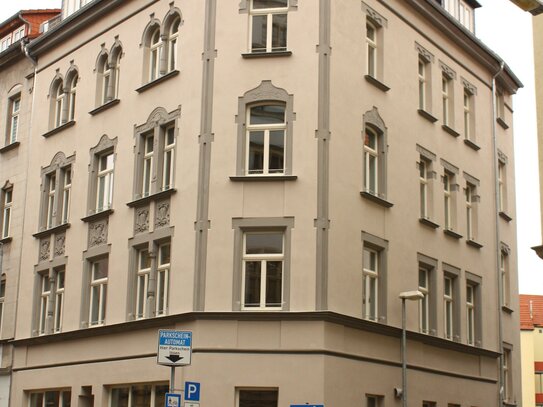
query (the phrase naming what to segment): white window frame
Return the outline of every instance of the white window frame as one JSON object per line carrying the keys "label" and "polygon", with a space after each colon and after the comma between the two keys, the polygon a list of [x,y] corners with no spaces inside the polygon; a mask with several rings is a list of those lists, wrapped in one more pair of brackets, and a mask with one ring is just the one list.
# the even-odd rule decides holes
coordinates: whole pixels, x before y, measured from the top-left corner
{"label": "white window frame", "polygon": [[157,79],[161,76],[160,65],[161,55],[163,51],[163,45],[160,33],[160,28],[156,27],[153,31],[150,36],[149,59],[149,83]]}
{"label": "white window frame", "polygon": [[46,335],[47,316],[49,305],[51,298],[51,286],[50,277],[48,273],[40,274],[40,304],[39,309],[38,332],[39,335]]}
{"label": "white window frame", "polygon": [[[288,37],[284,46],[279,47],[279,49],[273,49],[273,15],[285,15],[287,20],[286,26],[288,34],[288,22],[289,0],[287,1],[287,5],[284,7],[269,8],[255,9],[253,6],[254,0],[247,0],[250,2],[249,35],[248,48],[250,53],[260,53],[283,52],[287,51]],[[266,16],[266,50],[258,49],[253,49],[253,33],[254,17],[258,17],[261,16]]]}
{"label": "white window frame", "polygon": [[[379,175],[380,162],[379,145],[380,141],[378,132],[366,126],[364,136],[364,160],[365,166],[364,189],[367,192],[373,195],[379,195],[380,191],[379,184]],[[372,148],[368,140],[373,136],[375,143],[375,148]],[[371,187],[372,181],[375,186],[374,191]],[[373,171],[373,178],[372,175],[372,169]]]}
{"label": "white window frame", "polygon": [[[157,316],[166,315],[168,314],[169,294],[169,284],[171,260],[171,241],[160,245],[159,244],[157,260],[158,258],[157,271],[157,278],[155,314]],[[163,255],[167,246],[168,254],[167,261],[163,261]]]}
{"label": "white window frame", "polygon": [[423,294],[423,298],[419,301],[419,326],[420,332],[426,334],[430,334],[430,270],[424,267],[419,267],[419,283],[418,290]]}
{"label": "white window frame", "polygon": [[472,119],[473,121],[472,114],[473,114],[472,109],[473,95],[466,89],[464,89],[463,98],[463,109],[464,129],[464,133],[465,139],[469,140],[473,140],[472,129]]}
{"label": "white window frame", "polygon": [[65,283],[65,278],[66,274],[64,269],[55,271],[55,294],[54,292],[55,300],[54,306],[53,325],[53,332],[57,333],[62,331],[62,324],[64,303]]}
{"label": "white window frame", "polygon": [[65,98],[66,96],[63,89],[62,82],[59,82],[56,88],[55,94],[54,113],[54,127],[60,127],[63,123],[63,113]]}
{"label": "white window frame", "polygon": [[[236,388],[236,401],[235,403],[236,407],[246,407],[241,404],[241,392],[247,391],[258,392],[270,392],[268,393],[274,392],[276,395],[277,400],[277,404],[275,407],[279,407],[279,389],[277,388],[261,388],[257,387],[249,388],[251,387],[248,387],[244,388]],[[251,406],[253,405],[252,403]]]}
{"label": "white window frame", "polygon": [[[149,279],[152,267],[152,260],[149,254],[149,250],[146,248],[137,251],[136,292],[136,298],[135,319],[143,319],[147,317],[147,296],[149,285]],[[144,267],[142,262],[145,255],[148,262],[148,267]]]}
{"label": "white window frame", "polygon": [[61,220],[61,224],[64,224],[68,222],[70,213],[70,207],[72,179],[72,172],[71,165],[63,169],[62,173],[63,189],[62,191],[63,195],[61,205],[62,206],[58,209],[62,216]]}
{"label": "white window frame", "polygon": [[20,118],[20,111],[21,97],[22,96],[18,95],[10,99],[10,116],[9,123],[10,121],[9,134],[9,144],[16,142],[18,138],[18,133]]}
{"label": "white window frame", "polygon": [[443,176],[444,192],[444,226],[446,230],[452,229],[452,192],[451,188],[453,180],[453,175],[447,171],[445,171]]}
{"label": "white window frame", "polygon": [[428,91],[427,86],[427,70],[428,62],[424,60],[420,55],[418,61],[418,79],[419,101],[418,106],[420,110],[427,111],[427,101],[428,97],[427,92]]}
{"label": "white window frame", "polygon": [[[367,63],[366,67],[368,75],[374,78],[377,78],[378,60],[378,54],[379,50],[378,45],[378,29],[380,28],[368,20],[366,23],[366,33],[367,55]],[[373,33],[373,37],[368,34]]]}
{"label": "white window frame", "polygon": [[[89,327],[96,326],[100,326],[105,324],[107,301],[107,288],[109,276],[109,264],[107,266],[107,274],[105,277],[95,278],[95,270],[104,258],[97,259],[90,262],[90,285],[89,308]],[[93,321],[93,303],[97,300],[98,308],[98,313],[96,321]],[[98,287],[98,298],[95,300],[95,287]],[[109,258],[105,258],[105,262],[109,262]]]}
{"label": "white window frame", "polygon": [[76,96],[78,79],[79,79],[77,74],[74,74],[73,78],[71,79],[69,91],[68,96],[68,121],[73,121],[75,117],[75,112]]}
{"label": "white window frame", "polygon": [[[70,404],[71,398],[71,391],[69,388],[64,390],[54,390],[38,391],[40,392],[33,391],[28,394],[28,407],[64,407]],[[58,404],[52,404],[47,401],[47,394],[58,393]]]}
{"label": "white window frame", "polygon": [[[133,407],[140,406],[140,404],[136,405],[132,395],[135,386],[147,386],[151,387],[150,398],[150,402],[149,407],[163,407],[163,404],[159,405],[155,402],[156,396],[157,387],[162,386],[160,387],[169,388],[168,383],[139,383],[137,384],[117,385],[110,387],[108,393],[109,393],[108,400],[108,407],[119,407],[115,405],[114,406],[112,397],[114,390],[126,389],[128,394],[128,398],[127,407]],[[165,393],[169,393],[169,390],[166,390]]]}
{"label": "white window frame", "polygon": [[[243,233],[242,269],[241,310],[281,310],[284,302],[284,282],[285,260],[285,231],[257,231],[251,232],[247,231]],[[282,253],[269,253],[247,254],[247,235],[263,235],[265,234],[281,234],[282,240]],[[246,262],[260,262],[260,302],[257,306],[246,305],[245,301],[246,293]],[[267,262],[281,262],[281,299],[280,303],[276,303],[269,305],[266,302],[267,276]]]}
{"label": "white window frame", "polygon": [[179,29],[181,22],[181,18],[177,16],[170,25],[168,35],[168,53],[167,58],[168,58],[167,62],[168,72],[174,71],[177,67],[177,61],[178,55],[177,48],[179,33]]}
{"label": "white window frame", "polygon": [[474,225],[475,220],[474,217],[474,206],[475,186],[467,182],[465,190],[466,206],[466,232],[467,236],[466,236],[468,240],[475,240]]}
{"label": "white window frame", "polygon": [[10,237],[10,233],[11,217],[13,205],[13,187],[11,187],[2,190],[3,194],[2,217],[2,223],[1,221],[2,229],[2,233],[1,238],[4,239]]}
{"label": "white window frame", "polygon": [[[363,278],[364,300],[365,301],[364,314],[364,318],[373,321],[379,321],[379,295],[380,251],[364,246]],[[371,268],[371,261],[374,257],[375,265],[374,269]]]}
{"label": "white window frame", "polygon": [[451,97],[452,79],[448,77],[445,73],[442,73],[442,104],[443,124],[446,126],[451,126]]}
{"label": "white window frame", "polygon": [[[246,121],[247,125],[246,138],[246,145],[245,170],[247,175],[252,176],[280,176],[285,175],[287,133],[286,112],[286,104],[282,103],[260,103],[247,106],[247,117]],[[283,123],[277,124],[251,124],[251,109],[261,106],[279,106],[283,108],[283,113],[284,119]],[[269,166],[270,162],[270,133],[274,131],[283,131],[283,167],[281,171],[275,170],[271,172]],[[251,132],[264,132],[264,144],[262,172],[255,172],[249,168],[250,164],[251,148],[250,144],[251,136]]]}
{"label": "white window frame", "polygon": [[445,276],[444,279],[444,335],[446,339],[453,340],[454,332],[454,279],[449,276]]}
{"label": "white window frame", "polygon": [[420,217],[423,219],[430,219],[429,210],[429,170],[430,162],[427,160],[421,157],[419,164],[419,170],[420,192]]}
{"label": "white window frame", "polygon": [[[97,157],[97,171],[96,194],[96,200],[95,211],[100,212],[106,210],[111,209],[113,196],[114,176],[115,156],[113,151],[108,151],[108,152],[101,154]],[[103,192],[102,202],[100,202],[100,195],[101,185],[103,185],[104,194]],[[102,168],[102,160],[106,159],[106,167]],[[111,160],[108,158],[111,157]]]}
{"label": "white window frame", "polygon": [[[163,142],[164,144],[163,151],[162,170],[161,189],[162,191],[172,189],[174,184],[175,162],[175,144],[176,146],[175,128],[173,124],[168,126],[163,130],[164,134]],[[169,141],[171,136],[171,142]]]}
{"label": "white window frame", "polygon": [[475,311],[475,287],[471,284],[468,283],[466,286],[466,313],[467,335],[467,341],[468,345],[475,346],[476,335],[475,331],[476,327],[476,323],[475,320],[476,316]]}
{"label": "white window frame", "polygon": [[4,318],[5,298],[6,294],[6,275],[4,274],[3,273],[0,279],[0,332],[1,332],[3,328]]}
{"label": "white window frame", "polygon": [[56,191],[58,179],[57,178],[57,173],[53,172],[47,176],[47,196],[46,219],[46,228],[51,228],[54,226],[54,222],[56,210]]}
{"label": "white window frame", "polygon": [[152,194],[153,162],[154,158],[155,142],[153,133],[143,135],[143,149],[144,147],[143,156],[142,181],[142,185],[141,196],[144,197],[148,196]]}
{"label": "white window frame", "polygon": [[498,211],[500,212],[504,212],[505,210],[505,201],[506,203],[505,196],[505,169],[506,163],[503,162],[499,160],[498,163],[498,202],[499,206]]}

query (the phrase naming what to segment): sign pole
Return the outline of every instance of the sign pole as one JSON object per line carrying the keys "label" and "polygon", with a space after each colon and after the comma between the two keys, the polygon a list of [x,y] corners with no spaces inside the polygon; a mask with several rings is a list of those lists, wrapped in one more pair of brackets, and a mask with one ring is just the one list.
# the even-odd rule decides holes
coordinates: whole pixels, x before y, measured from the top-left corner
{"label": "sign pole", "polygon": [[171,370],[170,387],[170,393],[174,393],[175,373],[175,366],[171,366]]}

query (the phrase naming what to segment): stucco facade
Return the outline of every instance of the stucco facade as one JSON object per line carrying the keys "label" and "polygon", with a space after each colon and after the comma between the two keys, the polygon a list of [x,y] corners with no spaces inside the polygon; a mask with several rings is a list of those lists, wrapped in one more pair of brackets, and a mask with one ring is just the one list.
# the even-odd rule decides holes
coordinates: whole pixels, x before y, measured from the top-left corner
{"label": "stucco facade", "polygon": [[[11,406],[39,405],[48,394],[76,406],[137,405],[134,385],[148,385],[148,395],[156,396],[168,381],[170,370],[155,363],[158,328],[190,329],[194,336],[192,365],[178,370],[175,389],[187,380],[202,382],[202,405],[244,406],[245,390],[268,390],[281,406],[308,402],[330,406],[401,405],[393,390],[401,387],[401,291],[422,289],[426,305],[407,301],[409,405],[498,405],[502,393],[507,404],[521,404],[518,324],[512,112],[511,96],[521,84],[508,68],[500,70],[501,60],[434,2],[424,0],[392,1],[278,1],[283,7],[263,14],[285,30],[256,33],[258,11],[252,1],[219,1],[95,0],[27,47],[36,62],[31,121],[28,178],[14,352]],[[374,29],[375,63],[369,68],[368,26]],[[493,75],[499,91],[500,122],[493,116]],[[127,405],[115,398],[130,387]],[[265,50],[255,52],[258,34]],[[447,82],[447,103],[441,91]]]}

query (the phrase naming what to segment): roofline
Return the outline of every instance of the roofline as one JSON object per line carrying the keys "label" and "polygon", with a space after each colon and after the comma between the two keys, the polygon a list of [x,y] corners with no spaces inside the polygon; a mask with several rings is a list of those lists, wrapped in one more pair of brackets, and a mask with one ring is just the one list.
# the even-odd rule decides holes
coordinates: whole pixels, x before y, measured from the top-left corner
{"label": "roofline", "polygon": [[[440,26],[441,29],[448,28],[444,33],[454,37],[455,39],[463,39],[463,42],[456,43],[467,51],[493,74],[499,72],[501,63],[504,63],[504,69],[505,75],[500,73],[498,77],[502,83],[510,93],[514,94],[520,88],[525,87],[522,83],[503,59],[470,31],[453,18],[443,7],[433,1],[425,0],[404,0],[415,8],[424,16],[434,22],[436,22],[427,9],[428,4],[431,7],[447,20],[454,28],[450,27]],[[475,51],[474,48],[478,48],[480,52]]]}

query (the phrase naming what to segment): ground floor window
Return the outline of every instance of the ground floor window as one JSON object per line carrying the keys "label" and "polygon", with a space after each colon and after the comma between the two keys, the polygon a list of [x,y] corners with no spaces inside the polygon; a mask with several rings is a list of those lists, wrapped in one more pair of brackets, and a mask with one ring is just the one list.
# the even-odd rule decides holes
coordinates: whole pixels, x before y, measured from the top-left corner
{"label": "ground floor window", "polygon": [[115,387],[110,389],[110,402],[109,407],[161,407],[165,405],[165,395],[169,389],[168,383],[160,383],[158,384],[146,384],[130,385]]}
{"label": "ground floor window", "polygon": [[278,389],[238,389],[238,403],[237,407],[278,407]]}
{"label": "ground floor window", "polygon": [[71,391],[67,390],[51,390],[53,391],[35,392],[30,393],[30,407],[70,407],[71,403]]}

